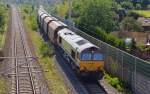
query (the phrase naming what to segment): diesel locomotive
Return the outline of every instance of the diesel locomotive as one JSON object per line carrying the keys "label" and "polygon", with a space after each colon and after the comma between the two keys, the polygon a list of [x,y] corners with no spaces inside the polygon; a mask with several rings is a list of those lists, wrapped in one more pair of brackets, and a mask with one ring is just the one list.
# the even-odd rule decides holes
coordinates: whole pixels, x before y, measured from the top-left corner
{"label": "diesel locomotive", "polygon": [[63,53],[63,57],[69,62],[72,68],[73,69],[78,73],[82,75],[86,74],[90,75],[88,74],[98,73],[102,73],[102,72],[104,65],[104,55],[99,47],[96,46],[87,40],[82,37],[78,35],[70,29],[69,30],[68,26],[56,18],[46,12],[43,7],[40,7],[38,11],[38,23],[41,28],[42,28],[44,33],[47,34],[47,35],[52,43],[57,46],[60,47]]}

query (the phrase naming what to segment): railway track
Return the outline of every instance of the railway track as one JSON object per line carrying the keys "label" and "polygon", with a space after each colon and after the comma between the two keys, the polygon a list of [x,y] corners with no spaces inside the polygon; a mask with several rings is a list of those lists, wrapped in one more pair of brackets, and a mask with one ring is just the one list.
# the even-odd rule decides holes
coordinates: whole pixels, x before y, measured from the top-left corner
{"label": "railway track", "polygon": [[[47,87],[46,83],[44,83],[43,78],[42,71],[39,66],[31,57],[33,57],[29,47],[28,44],[26,35],[25,30],[23,27],[23,26],[19,12],[19,8],[15,7],[16,6],[11,6],[12,8],[12,13],[11,34],[11,56],[16,58],[12,58],[11,61],[11,65],[9,65],[13,70],[9,74],[11,77],[11,89],[10,94],[49,94],[49,91]],[[20,57],[24,57],[25,58],[20,58]]]}
{"label": "railway track", "polygon": [[23,94],[23,93],[30,94],[36,94],[36,91],[34,83],[33,79],[34,80],[33,76],[31,72],[32,72],[32,70],[30,66],[30,63],[25,64],[23,65],[24,67],[18,65],[26,62],[32,62],[28,60],[27,56],[32,54],[29,53],[29,52],[25,42],[25,36],[24,36],[21,24],[19,20],[20,20],[19,17],[20,19],[17,8],[12,7],[14,8],[12,8],[13,14],[13,18],[12,18],[14,25],[14,32],[12,32],[12,39],[13,43],[12,48],[15,50],[12,50],[12,56],[16,57],[20,57],[21,56],[26,57],[22,59],[16,59],[18,58],[12,59],[13,63],[12,62],[12,67],[16,67],[12,74],[13,76],[14,74],[12,81],[12,92],[10,93],[18,94],[22,93]]}
{"label": "railway track", "polygon": [[90,94],[108,94],[106,92],[96,79],[88,79],[88,77],[85,81],[85,79],[81,79],[81,83],[83,83],[83,84],[89,93]]}

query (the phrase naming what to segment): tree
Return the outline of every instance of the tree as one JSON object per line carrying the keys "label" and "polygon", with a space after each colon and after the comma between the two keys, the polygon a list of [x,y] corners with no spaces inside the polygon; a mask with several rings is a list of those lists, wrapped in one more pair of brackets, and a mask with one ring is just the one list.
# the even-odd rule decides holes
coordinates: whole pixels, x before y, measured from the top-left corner
{"label": "tree", "polygon": [[65,18],[67,16],[69,9],[69,5],[67,1],[64,1],[64,2],[56,7],[56,10],[60,17]]}
{"label": "tree", "polygon": [[142,27],[139,22],[137,22],[134,18],[130,17],[125,17],[127,18],[124,18],[120,25],[121,30],[124,31],[141,31],[142,29]]}
{"label": "tree", "polygon": [[116,29],[116,21],[114,19],[116,15],[115,14],[112,10],[112,1],[110,0],[87,0],[89,1],[83,2],[82,10],[81,8],[81,14],[78,21],[78,25],[82,26],[80,27],[85,27],[90,30],[94,30],[94,29],[96,26],[101,28],[107,31],[107,32],[112,31],[115,29]]}
{"label": "tree", "polygon": [[121,3],[122,7],[126,9],[133,9],[134,7],[132,2],[128,1],[125,1]]}
{"label": "tree", "polygon": [[147,9],[149,9],[150,11],[150,3],[148,6],[147,4]]}
{"label": "tree", "polygon": [[142,8],[141,4],[137,3],[135,7],[137,9],[141,9]]}
{"label": "tree", "polygon": [[141,4],[144,10],[145,9],[146,9],[148,4],[150,4],[150,0],[141,0]]}
{"label": "tree", "polygon": [[125,44],[123,40],[118,38],[118,37],[115,36],[110,33],[109,34],[105,32],[107,31],[105,31],[99,27],[96,27],[96,32],[99,36],[100,40],[101,40],[110,44],[121,49],[124,49],[125,48]]}

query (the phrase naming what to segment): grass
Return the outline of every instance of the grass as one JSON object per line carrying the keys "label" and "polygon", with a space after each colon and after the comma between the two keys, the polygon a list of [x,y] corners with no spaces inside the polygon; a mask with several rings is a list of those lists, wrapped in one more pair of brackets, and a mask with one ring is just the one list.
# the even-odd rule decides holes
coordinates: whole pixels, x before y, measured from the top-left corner
{"label": "grass", "polygon": [[[34,30],[36,28],[31,28],[33,27],[29,24],[32,23],[37,23],[35,22],[30,22],[32,21],[36,21],[36,15],[35,15],[36,13],[31,16],[34,17],[35,17],[35,19],[33,18],[33,20],[30,20],[30,17],[28,13],[27,15],[24,11],[23,14],[25,22],[27,25],[29,33],[30,36],[35,49],[36,54],[39,58],[39,62],[42,67],[42,68],[44,71],[44,75],[46,79],[51,93],[54,94],[68,94],[68,92],[67,87],[66,87],[60,74],[59,74],[57,69],[56,68],[54,61],[53,56],[49,57],[50,56],[46,56],[44,55],[43,57],[43,54],[41,50],[41,48],[44,43],[43,39],[42,38],[39,34],[39,33]],[[50,49],[48,50],[52,50],[54,49]],[[30,9],[29,7],[28,9]]]}
{"label": "grass", "polygon": [[150,17],[150,11],[148,10],[133,10],[132,12],[144,17]]}
{"label": "grass", "polygon": [[3,38],[4,40],[3,35],[4,34],[0,34],[0,48],[1,50],[3,43]]}
{"label": "grass", "polygon": [[9,11],[7,7],[5,6],[7,5],[0,4],[1,8],[0,6],[0,15],[1,13],[0,18],[1,18],[0,27],[0,49],[2,49],[4,45],[5,41],[5,32],[7,31],[8,19]]}
{"label": "grass", "polygon": [[6,81],[4,77],[0,76],[0,94],[7,94],[7,88],[8,88],[6,84]]}
{"label": "grass", "polygon": [[42,40],[42,39],[37,32],[30,32],[31,37],[32,36],[31,40],[32,39],[34,46],[35,48],[36,46],[36,53],[40,58],[39,60],[40,64],[44,70],[45,72],[46,70],[45,75],[45,77],[47,80],[49,87],[53,94],[67,94],[67,90],[64,84],[63,80],[59,74],[57,72],[56,65],[55,67],[54,59],[51,57],[47,57],[49,56],[44,57],[39,53],[41,53],[40,48],[41,45],[43,41]]}

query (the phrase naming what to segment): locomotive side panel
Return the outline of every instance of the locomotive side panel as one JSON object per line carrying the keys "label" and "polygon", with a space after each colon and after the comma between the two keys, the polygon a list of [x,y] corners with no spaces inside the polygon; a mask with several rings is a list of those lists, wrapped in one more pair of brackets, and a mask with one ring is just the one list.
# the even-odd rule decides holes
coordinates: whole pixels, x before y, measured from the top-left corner
{"label": "locomotive side panel", "polygon": [[[57,41],[58,44],[65,52],[72,61],[72,64],[73,62],[75,66],[79,67],[79,64],[76,57],[76,49],[73,48],[72,45],[71,45],[61,37],[58,35],[59,37]],[[74,55],[73,57],[73,53],[74,51]],[[69,61],[69,63],[70,63],[70,62]]]}

